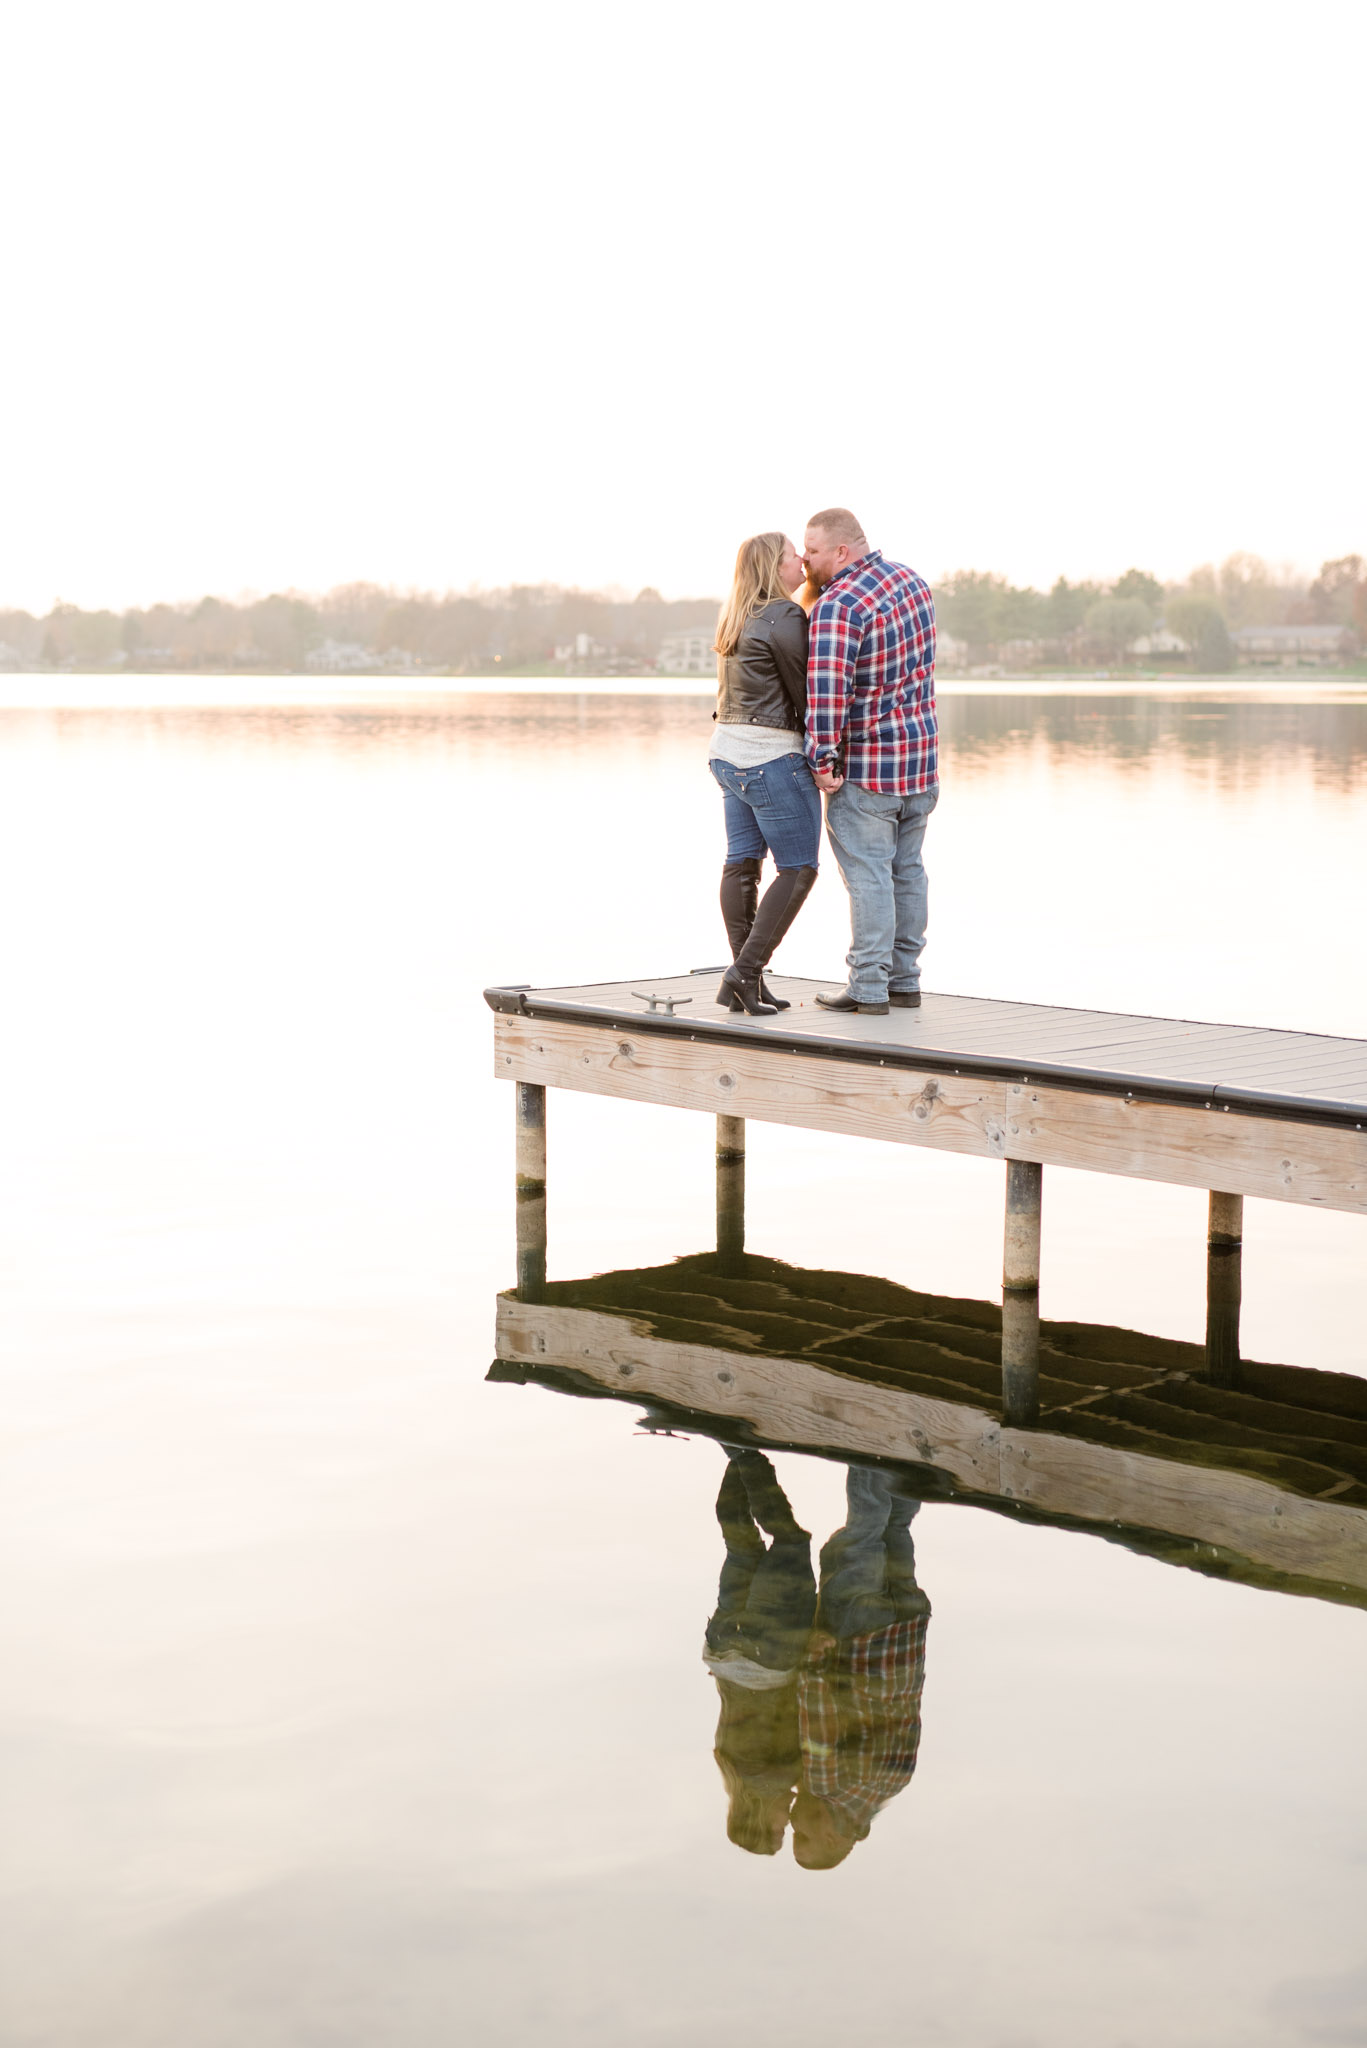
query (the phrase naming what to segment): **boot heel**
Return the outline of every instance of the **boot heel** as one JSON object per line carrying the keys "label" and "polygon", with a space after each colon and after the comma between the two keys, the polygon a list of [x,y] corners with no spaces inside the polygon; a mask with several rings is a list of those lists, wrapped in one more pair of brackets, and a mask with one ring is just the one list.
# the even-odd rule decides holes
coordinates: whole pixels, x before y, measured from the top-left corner
{"label": "boot heel", "polygon": [[730,1010],[743,1009],[749,1016],[765,1016],[777,1014],[775,1008],[761,999],[758,974],[749,983],[733,968],[724,973],[718,992],[718,1002],[728,1001]]}

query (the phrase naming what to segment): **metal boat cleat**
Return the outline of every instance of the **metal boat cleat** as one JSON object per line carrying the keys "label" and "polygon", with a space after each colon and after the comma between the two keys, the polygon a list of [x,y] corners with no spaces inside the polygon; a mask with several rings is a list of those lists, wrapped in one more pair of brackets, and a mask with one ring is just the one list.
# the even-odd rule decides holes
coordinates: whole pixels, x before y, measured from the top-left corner
{"label": "metal boat cleat", "polygon": [[638,1419],[638,1424],[634,1434],[668,1438],[672,1440],[689,1442],[691,1438],[674,1427],[674,1418],[662,1410],[649,1406]]}
{"label": "metal boat cleat", "polygon": [[692,1002],[693,998],[670,995],[649,994],[633,990],[631,995],[648,1004],[648,1014],[663,1014],[672,1018],[676,1005],[685,1005]]}

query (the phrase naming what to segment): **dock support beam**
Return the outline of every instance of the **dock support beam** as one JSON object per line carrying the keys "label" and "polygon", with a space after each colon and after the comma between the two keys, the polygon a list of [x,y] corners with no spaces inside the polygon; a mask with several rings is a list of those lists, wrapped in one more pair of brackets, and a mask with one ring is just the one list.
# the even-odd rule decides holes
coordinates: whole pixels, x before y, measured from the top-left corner
{"label": "dock support beam", "polygon": [[1003,1280],[1002,1349],[1002,1392],[1003,1422],[1009,1426],[1032,1426],[1039,1418],[1039,1285],[1043,1166],[1031,1162],[1007,1161]]}
{"label": "dock support beam", "polygon": [[546,1089],[538,1084],[519,1081],[515,1084],[516,1112],[516,1197],[517,1291],[521,1299],[535,1302],[543,1297],[546,1279]]}
{"label": "dock support beam", "polygon": [[745,1120],[718,1114],[716,1141],[716,1224],[717,1252],[721,1260],[739,1265],[745,1250]]}
{"label": "dock support beam", "polygon": [[1209,1201],[1205,1374],[1211,1385],[1232,1389],[1238,1385],[1240,1360],[1239,1343],[1243,1217],[1243,1196],[1211,1191]]}

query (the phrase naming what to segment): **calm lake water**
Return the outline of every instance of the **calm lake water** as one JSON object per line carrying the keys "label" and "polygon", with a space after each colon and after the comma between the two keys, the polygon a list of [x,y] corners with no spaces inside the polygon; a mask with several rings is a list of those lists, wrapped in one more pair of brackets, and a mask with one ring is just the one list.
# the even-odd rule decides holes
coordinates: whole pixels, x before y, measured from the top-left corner
{"label": "calm lake water", "polygon": [[[723,956],[714,885],[722,849],[703,698],[518,693],[386,704],[0,710],[0,956],[4,962],[0,1759],[4,1768],[0,2040],[14,2048],[436,2048],[436,2044],[950,2043],[969,2048],[1240,2048],[1367,2041],[1367,1611],[1199,1576],[1084,1535],[928,1502],[910,1525],[928,1621],[917,1768],[836,1869],[735,1847],[714,1746],[719,1694],[700,1657],[723,1558],[717,1443],[637,1433],[636,1408],[489,1382],[496,1293],[514,1282],[511,1091],[494,1078],[484,987],[678,972]],[[1357,921],[1367,854],[1367,701],[1288,687],[1287,693],[948,695],[944,792],[926,847],[933,886],[926,984],[940,990],[1367,1035],[1367,963]],[[994,1299],[1001,1275],[1001,1171],[984,1162],[753,1125],[748,1245],[790,1265],[880,1275],[934,1294]],[[705,1119],[591,1098],[550,1098],[550,1276],[563,1280],[705,1252],[714,1241],[712,1129]],[[1205,1208],[1201,1194],[1051,1170],[1044,1204],[1043,1313],[1191,1340],[1204,1328]],[[1252,1201],[1246,1215],[1243,1350],[1259,1359],[1365,1373],[1362,1221]],[[780,956],[788,972],[840,976],[846,904],[831,862]],[[777,1477],[817,1549],[847,1514],[840,1464],[780,1454]]]}

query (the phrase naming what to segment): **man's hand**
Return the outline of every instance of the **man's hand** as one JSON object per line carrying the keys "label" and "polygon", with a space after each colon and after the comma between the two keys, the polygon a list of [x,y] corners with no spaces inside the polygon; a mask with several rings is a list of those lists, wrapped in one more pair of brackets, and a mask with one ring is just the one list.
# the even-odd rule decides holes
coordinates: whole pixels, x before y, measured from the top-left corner
{"label": "man's hand", "polygon": [[831,768],[814,768],[813,773],[814,780],[818,789],[827,794],[834,793],[843,785],[844,777]]}

